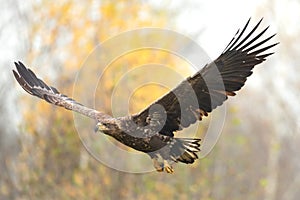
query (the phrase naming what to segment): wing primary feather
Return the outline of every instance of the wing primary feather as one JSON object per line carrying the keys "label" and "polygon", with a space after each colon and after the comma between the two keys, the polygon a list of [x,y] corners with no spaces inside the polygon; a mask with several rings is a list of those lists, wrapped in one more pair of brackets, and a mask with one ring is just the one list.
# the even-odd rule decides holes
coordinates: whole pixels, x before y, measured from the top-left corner
{"label": "wing primary feather", "polygon": [[244,50],[245,52],[249,52],[254,49],[258,47],[259,46],[260,46],[268,41],[276,35],[277,34],[274,34],[269,37],[254,45]]}
{"label": "wing primary feather", "polygon": [[28,87],[28,85],[23,78],[22,79],[20,75],[19,77],[19,74],[14,70],[13,69],[13,73],[17,81],[22,88],[27,92],[32,95],[34,94],[32,93],[30,87]]}
{"label": "wing primary feather", "polygon": [[[237,51],[241,50],[245,50],[243,49],[249,46],[259,38],[268,30],[269,26],[266,28],[251,40],[245,44],[241,47],[237,49]],[[245,51],[247,52],[246,49]],[[268,41],[267,39],[266,41]],[[272,36],[271,37],[272,39]]]}
{"label": "wing primary feather", "polygon": [[264,59],[265,61],[265,58],[269,56],[274,54],[274,52],[270,53],[269,53],[257,56],[258,59]]}
{"label": "wing primary feather", "polygon": [[251,36],[259,26],[261,24],[262,20],[262,18],[251,31],[245,36],[243,40],[240,41],[237,45],[232,48],[237,49],[238,49],[238,47],[242,45],[250,36],[251,38]]}
{"label": "wing primary feather", "polygon": [[231,45],[223,51],[223,53],[227,51],[232,50],[230,49],[234,47],[234,46],[239,40],[245,31],[248,26],[251,19],[252,18],[249,18],[246,24],[239,35]]}
{"label": "wing primary feather", "polygon": [[258,50],[251,53],[248,55],[257,55],[275,46],[279,44],[280,43],[276,43],[274,44],[273,44]]}
{"label": "wing primary feather", "polygon": [[241,29],[238,29],[234,36],[225,48],[223,52],[225,52],[227,50],[228,46],[230,46],[232,43],[236,38],[236,37],[238,34],[240,30]]}

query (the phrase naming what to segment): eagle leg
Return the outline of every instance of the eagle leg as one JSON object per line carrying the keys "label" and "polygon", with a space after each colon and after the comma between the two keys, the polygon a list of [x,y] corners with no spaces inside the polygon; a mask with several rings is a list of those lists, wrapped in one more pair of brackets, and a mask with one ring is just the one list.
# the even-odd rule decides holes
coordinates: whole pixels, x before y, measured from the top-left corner
{"label": "eagle leg", "polygon": [[155,168],[157,171],[158,172],[163,172],[164,168],[163,169],[164,165],[162,162],[159,162],[157,157],[153,157],[155,158],[152,158],[153,162],[153,164]]}
{"label": "eagle leg", "polygon": [[157,172],[161,172],[166,171],[168,173],[173,173],[174,171],[173,167],[171,166],[167,160],[163,160],[163,162],[160,162],[158,157],[154,157],[152,159],[153,161],[153,165],[155,168]]}

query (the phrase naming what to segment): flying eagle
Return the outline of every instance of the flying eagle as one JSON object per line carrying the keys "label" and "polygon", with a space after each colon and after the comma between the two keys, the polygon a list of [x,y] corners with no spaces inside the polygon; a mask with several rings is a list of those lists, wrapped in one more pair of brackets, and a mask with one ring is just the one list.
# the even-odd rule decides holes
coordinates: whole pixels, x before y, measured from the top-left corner
{"label": "flying eagle", "polygon": [[[138,151],[144,152],[150,156],[157,171],[165,171],[169,173],[173,172],[172,164],[177,161],[188,164],[193,163],[198,157],[196,153],[200,151],[200,138],[178,138],[174,137],[174,133],[188,127],[205,116],[218,106],[222,105],[225,100],[230,96],[234,96],[241,88],[252,73],[253,67],[265,61],[272,53],[265,52],[279,43],[274,43],[263,47],[261,46],[267,42],[277,34],[274,34],[263,39],[260,39],[267,30],[269,26],[264,29],[260,32],[256,31],[262,20],[262,18],[247,35],[245,32],[250,22],[250,18],[241,31],[239,29],[220,56],[212,62],[205,65],[202,69],[192,76],[183,81],[175,88],[139,113],[128,116],[115,118],[102,112],[89,108],[62,94],[55,88],[46,84],[20,62],[15,62],[17,72],[13,69],[13,74],[20,85],[25,91],[50,103],[79,113],[97,121],[96,130],[112,137],[124,144]],[[196,106],[192,101],[190,97],[193,93],[197,102]]]}

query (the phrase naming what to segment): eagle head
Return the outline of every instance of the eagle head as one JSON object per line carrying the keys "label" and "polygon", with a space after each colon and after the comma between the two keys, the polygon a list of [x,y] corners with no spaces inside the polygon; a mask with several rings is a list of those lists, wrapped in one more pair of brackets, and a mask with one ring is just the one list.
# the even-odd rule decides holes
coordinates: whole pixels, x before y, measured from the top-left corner
{"label": "eagle head", "polygon": [[106,122],[98,122],[95,128],[95,132],[99,132],[98,131],[102,132],[106,134],[110,134],[108,133],[113,132],[119,129],[117,124],[111,121],[106,121],[108,122],[104,121]]}

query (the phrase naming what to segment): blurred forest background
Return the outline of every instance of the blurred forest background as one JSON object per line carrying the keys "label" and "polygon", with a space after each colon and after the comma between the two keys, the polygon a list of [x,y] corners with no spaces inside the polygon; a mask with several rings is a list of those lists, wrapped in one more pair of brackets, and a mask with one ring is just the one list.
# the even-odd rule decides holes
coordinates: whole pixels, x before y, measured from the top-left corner
{"label": "blurred forest background", "polygon": [[[0,87],[1,100],[0,107],[0,199],[208,199],[266,199],[270,200],[295,199],[300,196],[300,161],[299,157],[300,137],[299,105],[300,81],[298,77],[300,58],[299,54],[300,26],[300,2],[295,0],[231,1],[148,1],[70,0],[52,1],[42,0],[20,1],[14,0],[8,1],[0,0],[1,6],[0,33],[0,68],[1,72]],[[275,54],[254,70],[254,74],[236,98],[231,98],[226,105],[227,114],[221,137],[211,153],[191,166],[180,164],[175,165],[175,174],[170,174],[151,172],[143,174],[126,173],[112,169],[97,161],[85,150],[76,131],[72,113],[50,105],[28,95],[17,85],[12,75],[13,62],[20,60],[31,67],[35,72],[47,82],[56,87],[63,93],[71,95],[76,74],[87,57],[98,44],[122,32],[144,27],[166,28],[183,33],[196,41],[213,59],[220,54],[238,28],[242,27],[250,16],[254,19],[252,23],[264,16],[263,26],[271,25],[269,33],[278,33],[275,39],[281,42],[275,50]],[[181,67],[186,64],[179,59],[165,52],[138,51],[112,63],[113,67],[104,74],[104,85],[99,86],[102,94],[95,98],[100,101],[96,108],[111,113],[110,93],[119,78],[123,73],[140,65],[150,63],[159,63],[170,66],[179,73],[188,76],[193,72],[190,67]],[[132,96],[130,111],[137,112],[146,105],[164,93],[167,89],[149,86],[140,90]],[[201,123],[200,132],[204,134],[210,120]],[[93,129],[86,128],[87,134],[93,134]],[[82,85],[83,92],[90,84]],[[139,76],[131,81],[144,78]]]}

